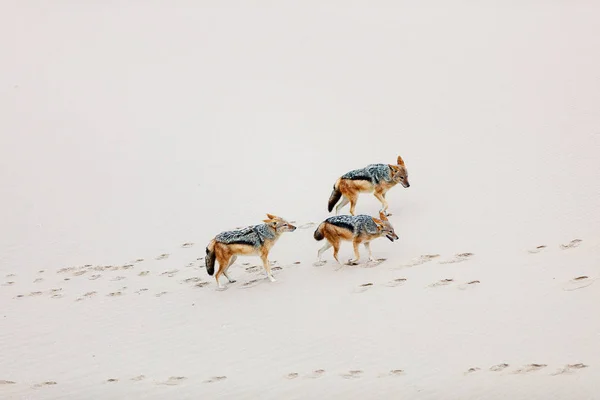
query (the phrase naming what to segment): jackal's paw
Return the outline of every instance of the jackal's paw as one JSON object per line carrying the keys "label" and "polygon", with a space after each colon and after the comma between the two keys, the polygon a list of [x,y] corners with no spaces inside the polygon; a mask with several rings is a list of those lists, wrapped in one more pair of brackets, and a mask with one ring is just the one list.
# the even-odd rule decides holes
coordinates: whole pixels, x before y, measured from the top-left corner
{"label": "jackal's paw", "polygon": [[357,265],[359,264],[359,260],[357,259],[351,259],[347,261],[346,265]]}
{"label": "jackal's paw", "polygon": [[324,266],[327,262],[328,261],[318,261],[314,263],[313,262],[313,266],[318,267]]}
{"label": "jackal's paw", "polygon": [[216,291],[223,291],[227,290],[227,287],[225,286],[218,286],[216,289]]}
{"label": "jackal's paw", "polygon": [[272,282],[276,282],[276,279],[272,276],[268,276],[268,279]]}
{"label": "jackal's paw", "polygon": [[232,284],[237,282],[237,280],[229,280],[229,284],[230,282]]}

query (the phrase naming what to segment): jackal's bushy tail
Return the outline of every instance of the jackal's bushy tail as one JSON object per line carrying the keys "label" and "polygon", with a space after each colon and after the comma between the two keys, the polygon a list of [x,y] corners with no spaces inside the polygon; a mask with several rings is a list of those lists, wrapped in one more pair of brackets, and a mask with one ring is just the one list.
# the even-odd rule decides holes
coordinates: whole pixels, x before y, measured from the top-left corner
{"label": "jackal's bushy tail", "polygon": [[325,223],[321,223],[317,228],[315,231],[313,236],[315,240],[319,241],[324,239],[324,235],[322,231],[324,224]]}
{"label": "jackal's bushy tail", "polygon": [[205,266],[206,266],[207,271],[208,275],[212,276],[214,273],[215,262],[216,256],[214,249],[214,240],[212,240],[206,248]]}
{"label": "jackal's bushy tail", "polygon": [[328,204],[328,211],[330,212],[332,211],[334,207],[340,199],[342,195],[341,191],[339,189],[339,180],[333,185],[333,190],[330,196]]}

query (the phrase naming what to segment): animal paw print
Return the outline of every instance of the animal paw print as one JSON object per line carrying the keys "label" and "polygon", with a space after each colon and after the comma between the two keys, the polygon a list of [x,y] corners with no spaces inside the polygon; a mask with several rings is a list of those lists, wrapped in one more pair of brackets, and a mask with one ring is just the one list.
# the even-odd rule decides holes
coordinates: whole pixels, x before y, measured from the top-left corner
{"label": "animal paw print", "polygon": [[246,288],[250,288],[255,286],[261,282],[261,280],[259,279],[253,279],[249,281],[242,284],[241,287]]}
{"label": "animal paw print", "polygon": [[107,383],[116,383],[120,380],[116,378],[110,378],[105,381]]}
{"label": "animal paw print", "polygon": [[379,259],[370,260],[365,263],[363,267],[366,268],[372,268],[377,266],[381,264],[387,260],[386,258],[377,258]]}
{"label": "animal paw print", "polygon": [[463,284],[458,287],[461,290],[465,290],[474,287],[482,282],[478,281],[480,280],[473,280]]}
{"label": "animal paw print", "polygon": [[142,288],[140,289],[134,293],[138,294],[142,294],[140,293],[150,290],[146,288]]}
{"label": "animal paw print", "polygon": [[118,277],[114,277],[114,278],[110,280],[113,281],[119,281],[125,279],[125,277],[123,276],[116,276]]}
{"label": "animal paw print", "polygon": [[403,267],[411,267],[420,265],[428,262],[440,256],[439,254],[425,254],[427,255],[422,255],[409,261],[410,262],[401,266]]}
{"label": "animal paw print", "polygon": [[82,301],[86,299],[90,298],[98,293],[95,291],[85,293],[82,297],[77,298],[75,301]]}
{"label": "animal paw print", "polygon": [[202,278],[198,277],[189,277],[191,278],[187,278],[181,281],[181,283],[194,283],[201,282],[202,280]]}
{"label": "animal paw print", "polygon": [[556,371],[555,373],[551,374],[552,375],[571,374],[578,370],[585,368],[589,368],[587,367],[589,366],[582,363],[578,363],[576,364],[570,364],[566,365],[562,368]]}
{"label": "animal paw print", "polygon": [[479,367],[471,367],[473,368],[469,368],[465,373],[465,375],[466,375],[472,374],[481,370],[480,369]]}
{"label": "animal paw print", "polygon": [[520,368],[513,372],[515,374],[519,374],[537,371],[547,367],[547,365],[545,364],[540,364],[532,363],[534,364],[529,364],[521,368]]}
{"label": "animal paw print", "polygon": [[405,284],[407,280],[406,278],[396,278],[386,283],[385,285],[389,287],[394,287],[401,286]]}
{"label": "animal paw print", "polygon": [[1,285],[4,286],[11,286],[15,284],[15,282],[13,281],[8,281],[3,284]]}
{"label": "animal paw print", "polygon": [[166,294],[168,293],[165,291],[164,291],[156,294],[155,293],[155,297],[161,297]]}
{"label": "animal paw print", "polygon": [[458,254],[457,254],[452,258],[448,260],[439,261],[439,264],[446,264],[463,262],[468,260],[475,254],[471,253],[460,253]]}
{"label": "animal paw print", "polygon": [[169,270],[162,273],[161,272],[161,276],[165,276],[172,277],[176,275],[179,271],[180,270],[174,269],[173,270]]}
{"label": "animal paw print", "polygon": [[166,253],[160,255],[155,258],[157,260],[162,260],[167,259],[170,255]]}
{"label": "animal paw print", "polygon": [[545,245],[540,245],[536,247],[536,248],[528,250],[529,253],[534,254],[540,253],[542,251],[548,247]]}
{"label": "animal paw print", "polygon": [[354,290],[355,293],[361,293],[366,291],[372,288],[373,287],[373,283],[369,282],[368,283],[364,283],[360,285],[356,288]]}
{"label": "animal paw print", "polygon": [[573,239],[575,240],[571,240],[569,243],[560,245],[560,248],[564,250],[569,249],[575,248],[579,246],[581,244],[582,240],[580,239]]}
{"label": "animal paw print", "polygon": [[509,367],[509,364],[503,363],[502,363],[490,367],[489,370],[495,372],[499,372]]}
{"label": "animal paw print", "polygon": [[38,283],[44,281],[44,279],[42,278],[38,278],[34,280],[33,283]]}
{"label": "animal paw print", "polygon": [[188,248],[193,246],[195,244],[192,242],[188,242],[184,243],[180,246],[183,248]]}
{"label": "animal paw print", "polygon": [[225,376],[214,376],[209,379],[204,381],[204,383],[214,383],[222,381],[228,378]]}
{"label": "animal paw print", "polygon": [[452,279],[443,279],[439,281],[429,285],[429,287],[434,287],[445,286],[450,284],[455,281]]}
{"label": "animal paw print", "polygon": [[207,285],[209,285],[209,282],[200,282],[198,283],[197,283],[193,286],[196,287],[201,288]]}
{"label": "animal paw print", "polygon": [[135,382],[144,380],[146,378],[145,375],[139,375],[130,379],[131,381],[135,381]]}
{"label": "animal paw print", "polygon": [[47,381],[43,382],[33,385],[33,388],[37,388],[36,389],[45,387],[57,385],[57,382],[53,381]]}
{"label": "animal paw print", "polygon": [[326,371],[323,369],[318,369],[314,371],[309,375],[308,374],[308,378],[315,379],[317,379],[321,377],[325,374]]}
{"label": "animal paw print", "polygon": [[262,268],[259,266],[249,266],[251,267],[246,267],[245,270],[246,272],[251,273],[257,272]]}
{"label": "animal paw print", "polygon": [[286,378],[291,380],[292,379],[296,379],[299,375],[299,374],[295,372],[291,372],[293,373],[290,373],[285,376]]}
{"label": "animal paw print", "polygon": [[143,271],[139,273],[138,276],[146,276],[151,272],[149,271]]}
{"label": "animal paw print", "polygon": [[363,375],[363,371],[361,370],[351,370],[344,374],[342,374],[342,376],[343,378],[348,379],[355,379],[359,378]]}
{"label": "animal paw print", "polygon": [[112,292],[106,295],[109,297],[118,297],[123,295],[124,294],[120,291],[114,291],[116,292]]}
{"label": "animal paw print", "polygon": [[181,376],[170,376],[166,381],[158,383],[160,384],[170,386],[174,386],[179,384],[188,378]]}
{"label": "animal paw print", "polygon": [[583,276],[579,276],[574,278],[565,284],[563,286],[563,290],[567,291],[571,291],[581,289],[590,286],[593,282],[594,284],[594,280],[589,277],[584,275]]}
{"label": "animal paw print", "polygon": [[16,382],[8,380],[0,380],[0,385],[9,385],[16,384]]}
{"label": "animal paw print", "polygon": [[101,276],[101,274],[95,274],[91,276],[87,279],[91,280],[95,280],[100,278]]}

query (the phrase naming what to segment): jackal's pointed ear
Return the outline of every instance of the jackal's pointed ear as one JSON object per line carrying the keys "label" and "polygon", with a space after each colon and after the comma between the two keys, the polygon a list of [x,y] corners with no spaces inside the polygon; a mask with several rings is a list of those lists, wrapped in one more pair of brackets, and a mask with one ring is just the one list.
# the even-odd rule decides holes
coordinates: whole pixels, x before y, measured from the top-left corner
{"label": "jackal's pointed ear", "polygon": [[379,229],[382,229],[384,225],[384,223],[380,220],[374,217],[373,216],[373,220]]}
{"label": "jackal's pointed ear", "polygon": [[388,219],[386,215],[382,212],[380,210],[380,219],[383,221],[388,221]]}
{"label": "jackal's pointed ear", "polygon": [[401,156],[398,156],[397,160],[397,164],[401,166],[405,166],[404,162]]}
{"label": "jackal's pointed ear", "polygon": [[398,173],[399,171],[400,173],[400,168],[396,165],[388,164],[390,169],[392,170],[392,174],[394,175]]}
{"label": "jackal's pointed ear", "polygon": [[278,217],[268,213],[266,214],[268,218],[272,220],[274,219],[278,219]]}

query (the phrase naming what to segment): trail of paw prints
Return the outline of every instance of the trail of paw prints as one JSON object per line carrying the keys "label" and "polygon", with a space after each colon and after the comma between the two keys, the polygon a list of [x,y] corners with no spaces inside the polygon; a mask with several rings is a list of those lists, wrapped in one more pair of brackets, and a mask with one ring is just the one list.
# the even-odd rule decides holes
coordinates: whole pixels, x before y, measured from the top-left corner
{"label": "trail of paw prints", "polygon": [[437,263],[442,264],[458,263],[463,262],[469,260],[475,254],[471,253],[460,253],[455,255],[452,258],[445,260],[440,261]]}
{"label": "trail of paw prints", "polygon": [[532,249],[526,251],[531,254],[535,254],[539,253],[547,248],[547,246],[545,245],[540,245]]}
{"label": "trail of paw prints", "polygon": [[569,242],[570,243],[565,244],[561,244],[560,247],[563,250],[575,248],[579,246],[581,244],[582,240],[580,239],[574,239]]}
{"label": "trail of paw prints", "polygon": [[227,379],[227,377],[225,376],[214,376],[209,379],[204,381],[203,383],[215,383],[220,382]]}
{"label": "trail of paw prints", "polygon": [[595,279],[590,278],[589,276],[583,275],[574,278],[564,284],[563,283],[562,289],[565,291],[571,291],[581,289],[589,286],[594,283]]}
{"label": "trail of paw prints", "polygon": [[568,364],[563,367],[559,369],[554,373],[550,374],[554,376],[557,375],[568,374],[572,374],[576,371],[581,369],[588,368],[589,366],[582,363],[579,363],[575,364]]}
{"label": "trail of paw prints", "polygon": [[437,258],[441,255],[438,254],[426,254],[412,259],[407,263],[400,266],[401,267],[411,267],[421,265],[425,263],[429,262],[436,258]]}
{"label": "trail of paw prints", "polygon": [[343,379],[357,379],[361,377],[363,375],[364,371],[360,370],[351,370],[341,375]]}

